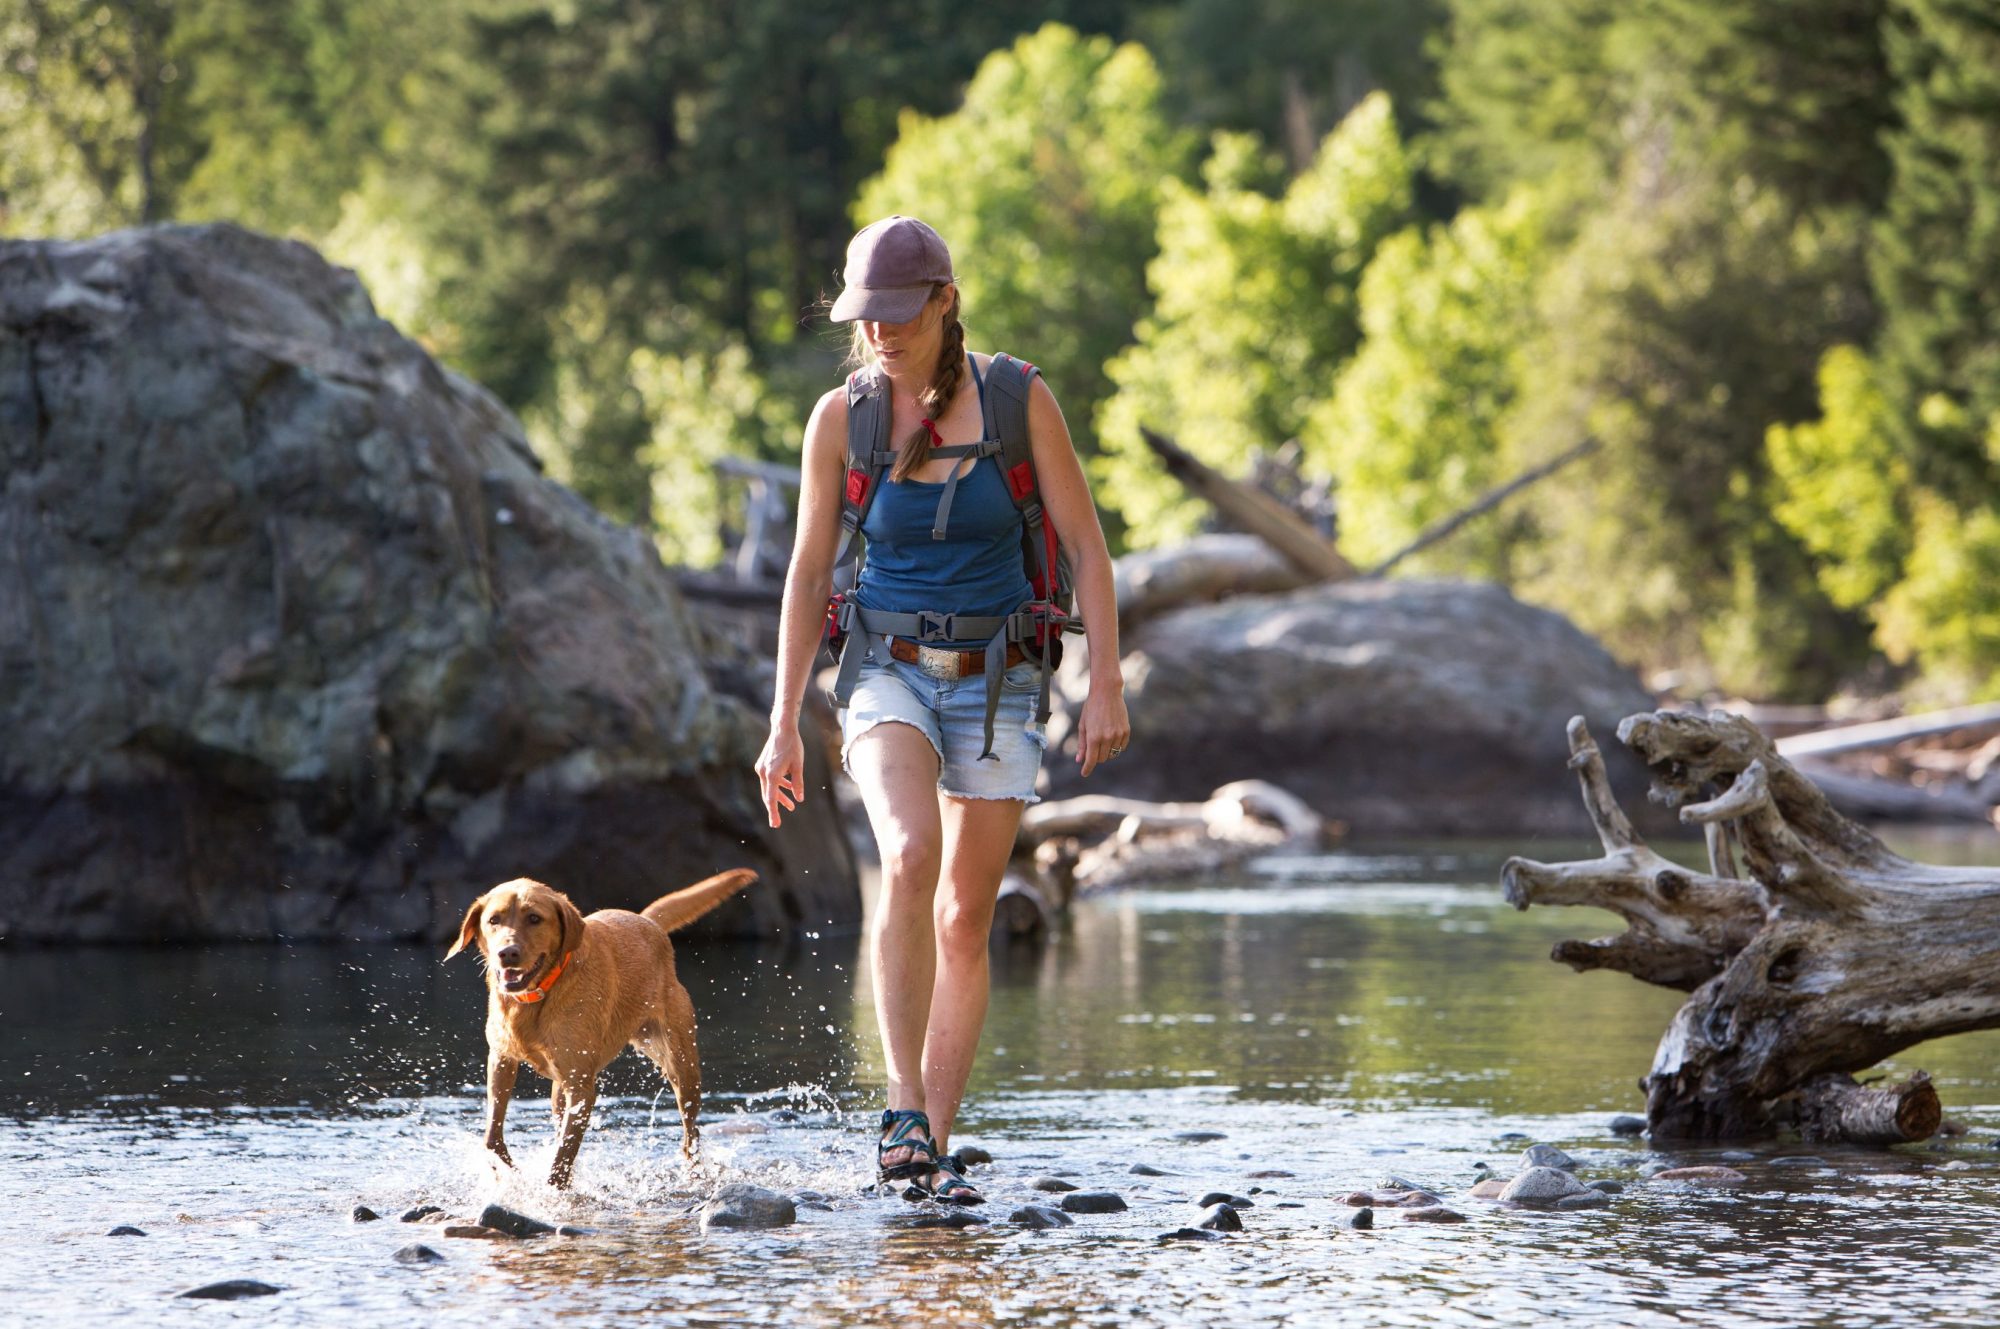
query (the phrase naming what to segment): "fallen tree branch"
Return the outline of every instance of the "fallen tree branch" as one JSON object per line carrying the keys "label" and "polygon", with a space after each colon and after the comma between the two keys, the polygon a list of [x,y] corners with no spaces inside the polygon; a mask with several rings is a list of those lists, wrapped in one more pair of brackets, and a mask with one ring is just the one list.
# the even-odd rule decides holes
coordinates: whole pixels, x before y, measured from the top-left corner
{"label": "fallen tree branch", "polygon": [[1167,471],[1238,527],[1262,539],[1312,581],[1350,580],[1357,574],[1353,566],[1316,529],[1277,500],[1248,485],[1235,481],[1206,465],[1166,437],[1142,426],[1140,432],[1143,440],[1160,457]]}
{"label": "fallen tree branch", "polygon": [[1467,506],[1429,526],[1408,544],[1368,570],[1364,575],[1371,578],[1383,576],[1401,561],[1447,538],[1467,523],[1493,509],[1516,493],[1561,470],[1573,462],[1598,450],[1599,440],[1588,438],[1552,459],[1524,472],[1510,481],[1489,491]]}

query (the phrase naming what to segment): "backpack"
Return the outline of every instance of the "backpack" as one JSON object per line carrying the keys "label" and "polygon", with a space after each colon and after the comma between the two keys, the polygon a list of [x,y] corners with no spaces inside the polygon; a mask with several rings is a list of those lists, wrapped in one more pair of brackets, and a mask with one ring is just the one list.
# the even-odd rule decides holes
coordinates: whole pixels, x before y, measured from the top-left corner
{"label": "backpack", "polygon": [[[993,759],[993,732],[1008,645],[1018,644],[1040,668],[1037,722],[1049,720],[1052,672],[1062,659],[1062,633],[1083,630],[1072,612],[1074,595],[1068,560],[1041,504],[1027,422],[1028,394],[1037,369],[1006,354],[994,354],[984,374],[968,359],[982,404],[982,439],[976,443],[933,447],[933,458],[995,460],[1021,521],[1021,546],[1031,597],[1008,616],[986,617],[919,612],[905,613],[862,609],[851,597],[861,565],[862,526],[898,455],[889,438],[892,411],[888,386],[877,370],[857,370],[847,379],[847,467],[842,498],[842,547],[835,566],[835,592],[829,602],[823,640],[840,662],[830,697],[837,710],[846,707],[863,662],[891,635],[939,645],[976,644],[984,647],[987,700],[984,759]],[[955,467],[942,491],[932,537],[943,540],[959,475]]]}

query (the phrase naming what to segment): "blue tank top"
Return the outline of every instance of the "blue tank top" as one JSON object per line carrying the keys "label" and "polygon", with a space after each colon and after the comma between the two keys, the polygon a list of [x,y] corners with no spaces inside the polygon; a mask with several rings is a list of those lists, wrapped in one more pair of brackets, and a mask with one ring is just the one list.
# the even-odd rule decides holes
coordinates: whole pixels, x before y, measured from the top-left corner
{"label": "blue tank top", "polygon": [[933,526],[944,482],[883,482],[862,527],[867,553],[854,594],[860,607],[893,612],[931,611],[979,616],[1009,615],[1033,594],[1025,570],[1021,542],[1022,522],[995,458],[978,458],[958,483],[943,540],[933,539]]}

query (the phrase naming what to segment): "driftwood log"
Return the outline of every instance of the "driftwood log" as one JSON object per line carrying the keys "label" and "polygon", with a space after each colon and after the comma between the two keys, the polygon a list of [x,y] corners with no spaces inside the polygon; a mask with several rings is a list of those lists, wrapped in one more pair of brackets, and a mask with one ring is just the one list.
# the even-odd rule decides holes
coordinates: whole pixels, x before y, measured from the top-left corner
{"label": "driftwood log", "polygon": [[1761,1136],[1789,1124],[1810,1140],[1881,1145],[1926,1138],[1941,1125],[1937,1092],[1922,1072],[1895,1086],[1863,1087],[1852,1076],[1927,1038],[2000,1026],[2000,870],[1938,868],[1903,859],[1842,814],[1749,722],[1734,715],[1657,712],[1627,717],[1618,735],[1654,772],[1653,796],[1706,833],[1710,871],[1691,871],[1648,848],[1612,795],[1598,749],[1580,718],[1569,725],[1572,762],[1605,853],[1594,861],[1547,864],[1516,857],[1504,866],[1501,885],[1510,904],[1590,905],[1623,915],[1629,930],[1612,938],[1558,943],[1551,957],[1578,969],[1611,968],[1691,994],[1668,1028],[1645,1080],[1649,1128],[1655,1140],[1709,1140]]}
{"label": "driftwood log", "polygon": [[1039,938],[1080,892],[1215,874],[1266,852],[1318,847],[1344,828],[1329,824],[1296,796],[1266,781],[1244,780],[1221,786],[1204,802],[1157,803],[1097,794],[1040,804],[1023,814],[1015,858],[1003,883],[993,931],[995,938]]}

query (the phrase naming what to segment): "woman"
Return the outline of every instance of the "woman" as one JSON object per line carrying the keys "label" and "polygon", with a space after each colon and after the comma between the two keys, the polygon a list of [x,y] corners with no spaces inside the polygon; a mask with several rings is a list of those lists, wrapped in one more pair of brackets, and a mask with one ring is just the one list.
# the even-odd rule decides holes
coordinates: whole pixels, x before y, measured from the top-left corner
{"label": "woman", "polygon": [[[989,1002],[988,936],[997,893],[1047,740],[1034,718],[1041,685],[1038,666],[1012,645],[994,713],[984,668],[1001,657],[979,642],[922,645],[892,630],[899,619],[949,614],[990,621],[1015,612],[1032,594],[1022,555],[1021,521],[999,467],[978,456],[934,455],[938,447],[982,438],[982,401],[992,357],[966,353],[950,256],[941,238],[921,221],[896,215],[867,227],[852,240],[832,320],[854,323],[853,359],[889,399],[889,440],[901,440],[894,465],[866,511],[867,561],[850,599],[862,609],[852,650],[866,650],[843,717],[843,764],[859,786],[881,854],[881,886],[869,934],[876,1009],[887,1060],[888,1098],[878,1150],[878,1177],[912,1182],[906,1195],[968,1205],[984,1201],[946,1151]],[[798,530],[784,595],[771,734],[756,765],[772,827],[804,798],[804,754],[797,718],[822,631],[841,539],[850,393],[839,387],[820,398],[806,429]],[[1069,556],[1092,665],[1089,692],[1079,720],[1077,757],[1084,776],[1122,750],[1130,733],[1118,660],[1112,564],[1062,413],[1047,386],[1028,374],[1027,426],[1043,505]]]}

